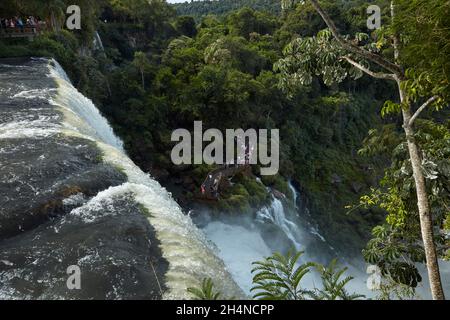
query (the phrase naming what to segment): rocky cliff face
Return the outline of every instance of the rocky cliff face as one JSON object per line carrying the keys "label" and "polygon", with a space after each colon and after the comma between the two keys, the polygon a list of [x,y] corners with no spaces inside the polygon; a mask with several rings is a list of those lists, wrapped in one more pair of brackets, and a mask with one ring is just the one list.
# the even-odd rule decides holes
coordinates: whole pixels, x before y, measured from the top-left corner
{"label": "rocky cliff face", "polygon": [[[233,281],[212,247],[172,199],[170,194],[155,181],[135,166],[122,150],[122,144],[93,104],[71,85],[64,72],[55,61],[43,59],[0,60],[0,299],[167,299],[188,298],[186,287],[198,285],[203,278],[211,277],[220,291],[229,296],[242,297],[242,292]],[[76,265],[80,271],[81,289],[69,289],[66,284],[71,274],[67,269]]]}

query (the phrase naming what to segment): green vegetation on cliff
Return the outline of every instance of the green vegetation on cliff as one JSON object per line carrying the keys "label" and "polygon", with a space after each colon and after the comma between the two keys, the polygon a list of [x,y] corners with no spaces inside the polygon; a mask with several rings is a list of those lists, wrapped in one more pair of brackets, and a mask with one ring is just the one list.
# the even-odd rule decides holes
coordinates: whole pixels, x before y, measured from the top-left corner
{"label": "green vegetation on cliff", "polygon": [[281,0],[224,0],[216,1],[207,0],[205,1],[195,1],[193,2],[187,1],[183,3],[177,3],[173,5],[179,15],[184,15],[193,17],[199,22],[203,17],[209,15],[223,16],[233,11],[246,7],[259,11],[265,11],[276,15],[281,12]]}
{"label": "green vegetation on cliff", "polygon": [[[19,56],[53,56],[61,63],[79,90],[93,100],[123,140],[130,157],[144,170],[149,172],[171,190],[179,203],[188,208],[199,203],[218,211],[240,214],[249,213],[270,200],[264,186],[269,186],[289,196],[286,180],[291,179],[302,194],[302,199],[325,238],[338,249],[349,252],[362,249],[374,226],[386,222],[373,230],[373,238],[364,252],[367,260],[385,267],[386,274],[406,267],[398,261],[407,259],[408,265],[424,261],[415,188],[398,114],[404,106],[387,100],[397,101],[395,84],[364,76],[357,81],[346,79],[346,75],[360,76],[340,59],[344,50],[326,29],[326,25],[309,1],[292,6],[281,14],[270,9],[277,1],[241,1],[245,6],[232,11],[232,1],[208,2],[169,6],[163,1],[75,1],[85,13],[82,31],[70,32],[62,28],[66,1],[53,1],[51,6],[39,6],[43,1],[6,1],[0,3],[0,10],[6,14],[31,13],[54,17],[51,30],[33,41],[9,39],[0,41],[0,57]],[[449,95],[448,6],[434,0],[427,6],[421,6],[422,1],[397,1],[403,8],[396,23],[390,24],[388,1],[381,0],[385,29],[366,35],[367,0],[339,1],[324,0],[319,3],[328,12],[342,34],[357,35],[354,43],[389,58],[393,57],[392,40],[396,31],[409,36],[401,38],[401,63],[407,68],[403,85],[410,105],[416,110],[422,98],[431,94],[439,95],[443,106]],[[206,203],[200,199],[200,186],[211,166],[174,166],[170,161],[171,133],[176,128],[192,129],[194,120],[202,120],[204,127],[223,129],[230,128],[281,129],[280,174],[273,177],[261,177],[262,185],[254,178],[260,174],[257,166],[236,176],[232,182],[222,186],[220,202]],[[448,112],[434,113],[427,109],[422,115],[428,120],[417,121],[416,139],[420,148],[435,226],[439,257],[448,256],[448,240],[441,231],[449,227],[448,144]],[[92,40],[97,29],[103,42],[104,49],[94,45]],[[300,49],[299,62],[281,64],[293,60],[296,43]],[[401,275],[392,272],[394,282],[405,282]],[[348,211],[347,205],[358,202],[362,193],[361,204]],[[301,67],[309,72],[300,73]],[[220,9],[207,9],[213,5]]]}
{"label": "green vegetation on cliff", "polygon": [[[211,167],[206,165],[194,166],[173,166],[170,159],[171,133],[176,128],[192,129],[194,120],[203,120],[203,127],[225,128],[279,128],[281,133],[280,175],[273,177],[262,177],[263,183],[289,195],[286,181],[291,178],[302,193],[312,216],[328,239],[345,250],[361,249],[370,232],[371,227],[382,220],[375,210],[363,210],[347,215],[345,205],[357,201],[359,194],[376,181],[377,167],[356,153],[367,132],[379,123],[376,116],[384,98],[376,93],[386,91],[386,85],[366,79],[358,83],[347,82],[330,88],[316,78],[310,88],[300,88],[289,98],[279,87],[280,75],[273,71],[273,66],[282,56],[282,50],[290,40],[300,35],[305,36],[313,34],[325,26],[311,9],[300,7],[289,10],[283,18],[269,13],[243,8],[218,18],[207,16],[198,24],[186,16],[176,16],[174,9],[162,2],[154,1],[149,4],[143,2],[109,1],[93,6],[89,2],[77,1],[83,11],[95,12],[84,23],[95,26],[85,30],[72,32],[59,28],[63,23],[63,19],[49,32],[28,44],[21,40],[2,41],[2,56],[19,55],[53,56],[61,63],[79,90],[92,99],[109,120],[117,133],[121,136],[131,157],[142,169],[151,173],[172,191],[180,203],[187,207],[200,202],[200,186]],[[235,213],[251,212],[270,200],[264,186],[253,180],[260,171],[255,166],[252,172],[247,171],[233,179],[234,185],[223,186],[220,201],[205,204],[214,210]],[[350,17],[336,3],[329,1],[326,5],[346,28],[353,28],[354,17]],[[98,30],[104,46],[104,51],[93,45],[94,30]],[[34,9],[22,6],[22,12]],[[57,11],[64,10],[64,1]],[[307,20],[312,23],[300,23]]]}

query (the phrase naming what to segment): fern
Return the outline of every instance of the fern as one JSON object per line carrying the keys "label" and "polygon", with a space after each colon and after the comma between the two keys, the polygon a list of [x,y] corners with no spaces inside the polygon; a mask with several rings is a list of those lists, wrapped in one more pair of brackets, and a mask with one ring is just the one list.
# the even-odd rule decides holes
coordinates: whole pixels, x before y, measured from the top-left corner
{"label": "fern", "polygon": [[217,300],[222,297],[220,292],[214,292],[214,286],[213,282],[211,278],[206,278],[202,280],[202,284],[200,288],[193,287],[187,288],[187,291],[193,295],[197,300]]}
{"label": "fern", "polygon": [[337,260],[335,259],[326,267],[320,264],[314,264],[317,270],[321,276],[323,289],[316,289],[311,296],[314,300],[353,300],[365,297],[364,295],[354,294],[356,293],[349,294],[345,288],[348,283],[354,278],[350,276],[344,277],[344,275],[348,268],[346,267],[339,269],[337,266]]}
{"label": "fern", "polygon": [[[332,260],[330,264],[326,267],[321,264],[311,262],[300,264],[299,260],[304,251],[297,252],[289,251],[286,256],[279,253],[275,253],[271,256],[266,258],[262,261],[253,262],[254,267],[251,271],[253,275],[253,286],[250,291],[254,293],[253,298],[260,300],[304,300],[308,299],[321,300],[353,300],[365,297],[362,295],[348,292],[345,287],[354,277],[344,275],[348,268],[338,268],[337,260]],[[212,280],[209,278],[203,280],[201,288],[188,288],[187,291],[193,295],[196,299],[205,300],[217,300],[223,298],[219,292],[215,292]],[[311,268],[315,268],[321,276],[322,284],[322,289],[306,290],[301,288],[300,283],[303,278],[311,271]]]}
{"label": "fern", "polygon": [[301,289],[300,282],[303,277],[310,272],[310,268],[314,265],[312,263],[300,264],[297,268],[298,261],[303,252],[293,253],[291,250],[286,256],[276,253],[262,261],[254,262],[255,267],[251,270],[254,273],[253,280],[254,285],[251,290],[254,294],[254,299],[269,300],[303,300],[307,298],[309,291]]}

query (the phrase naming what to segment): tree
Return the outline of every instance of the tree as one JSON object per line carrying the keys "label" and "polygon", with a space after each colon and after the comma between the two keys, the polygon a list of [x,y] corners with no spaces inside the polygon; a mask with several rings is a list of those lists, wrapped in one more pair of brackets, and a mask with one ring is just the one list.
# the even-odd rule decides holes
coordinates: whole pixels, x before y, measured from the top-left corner
{"label": "tree", "polygon": [[[408,37],[405,31],[415,33],[421,30],[403,30],[399,27],[408,23],[409,16],[396,17],[396,10],[397,2],[402,6],[401,10],[407,9],[413,5],[417,5],[416,1],[411,3],[404,1],[391,2],[391,28],[381,31],[378,42],[372,43],[368,35],[360,33],[353,39],[340,33],[334,22],[322,8],[317,0],[310,0],[310,3],[326,24],[329,29],[320,33],[315,37],[295,40],[285,49],[286,57],[278,62],[275,67],[285,76],[281,85],[291,91],[298,84],[311,84],[313,74],[322,75],[326,84],[341,82],[348,76],[356,79],[364,73],[374,78],[393,81],[397,84],[400,104],[387,103],[384,112],[400,111],[403,117],[403,128],[406,138],[410,161],[415,185],[421,232],[432,295],[433,299],[444,299],[434,238],[433,224],[429,201],[424,174],[422,170],[422,158],[418,144],[415,137],[415,121],[423,111],[433,105],[437,108],[441,107],[444,101],[442,85],[437,86],[435,81],[420,81],[415,75],[414,65],[406,65],[401,57],[402,50],[407,51],[408,45],[405,41]],[[423,101],[422,105],[413,113],[414,102]],[[373,71],[374,65],[382,71]],[[438,9],[435,5],[433,10]]]}
{"label": "tree", "polygon": [[50,16],[50,20],[52,29],[56,31],[60,30],[63,24],[62,22],[63,18],[65,15],[65,9],[66,7],[64,2],[60,0],[52,0],[50,1],[46,1],[45,4],[44,9],[45,7],[45,13]]}
{"label": "tree", "polygon": [[[338,260],[332,260],[328,266],[313,262],[309,262],[301,264],[299,260],[304,252],[302,251],[296,252],[290,251],[285,255],[281,254],[277,252],[261,261],[257,261],[252,263],[255,267],[251,271],[254,275],[252,281],[254,285],[250,290],[255,292],[252,299],[267,300],[304,300],[308,299],[319,300],[355,300],[365,296],[349,292],[346,289],[347,284],[354,278],[350,276],[343,278],[348,268],[338,268]],[[210,278],[205,278],[202,282],[200,287],[190,287],[186,290],[196,299],[202,300],[233,299],[233,298],[223,297],[222,293],[215,291],[214,284]],[[308,290],[301,287],[300,283],[303,278],[310,273],[314,266],[320,275],[322,283],[322,289],[316,288]]]}
{"label": "tree", "polygon": [[251,33],[255,32],[262,35],[266,34],[270,34],[276,29],[277,25],[277,21],[271,16],[267,14],[255,11],[247,7],[244,7],[238,11],[231,13],[227,18],[228,26],[229,24],[231,34],[243,37],[248,39]]}
{"label": "tree", "polygon": [[[415,67],[409,70],[408,79],[405,83],[405,87],[408,91],[408,94],[414,98],[427,94],[427,92],[432,92],[448,101],[450,100],[450,80],[449,76],[450,72],[450,47],[447,42],[450,37],[450,19],[447,18],[450,14],[450,3],[448,2],[437,0],[426,1],[422,0],[397,0],[396,20],[394,21],[393,28],[401,34],[407,34],[409,37],[402,42],[401,51],[401,59],[404,65]],[[413,20],[409,17],[415,17]]]}
{"label": "tree", "polygon": [[193,37],[195,36],[197,32],[196,25],[194,18],[193,18],[189,16],[178,16],[175,22],[175,27],[178,32],[188,37]]}
{"label": "tree", "polygon": [[[421,234],[415,189],[408,157],[407,143],[392,124],[384,126],[381,130],[371,130],[368,137],[364,142],[364,147],[359,153],[370,156],[379,155],[391,158],[391,165],[386,170],[379,188],[372,188],[370,194],[361,197],[360,202],[364,207],[377,206],[385,210],[387,215],[384,223],[376,227],[371,231],[373,236],[363,251],[363,256],[368,263],[379,265],[384,279],[388,280],[381,290],[388,294],[387,289],[392,289],[392,293],[397,296],[404,292],[408,298],[422,279],[415,264],[425,262],[425,255],[423,247],[420,243]],[[445,226],[445,219],[450,216],[449,206],[450,196],[450,122],[445,125],[437,124],[430,120],[417,120],[416,125],[416,139],[421,148],[424,160],[422,164],[427,183],[431,211],[435,230],[442,230]],[[444,258],[449,245],[444,232],[436,232],[435,243],[438,255]],[[406,286],[411,289],[405,291]]]}
{"label": "tree", "polygon": [[145,78],[144,73],[145,75],[145,71],[150,65],[150,63],[144,52],[139,51],[134,53],[134,59],[132,63],[139,71],[141,76],[142,89],[145,90]]}
{"label": "tree", "polygon": [[278,14],[281,10],[281,6],[279,0],[222,0],[218,1],[210,0],[206,0],[202,1],[186,1],[182,3],[177,3],[173,4],[179,15],[188,15],[194,17],[198,22],[205,16],[209,14],[220,16],[226,15],[232,11],[238,10],[245,6],[245,7],[249,7],[255,10],[269,12],[273,14]]}
{"label": "tree", "polygon": [[281,0],[281,7],[283,11],[286,10],[292,9],[296,3],[298,1],[294,0]]}

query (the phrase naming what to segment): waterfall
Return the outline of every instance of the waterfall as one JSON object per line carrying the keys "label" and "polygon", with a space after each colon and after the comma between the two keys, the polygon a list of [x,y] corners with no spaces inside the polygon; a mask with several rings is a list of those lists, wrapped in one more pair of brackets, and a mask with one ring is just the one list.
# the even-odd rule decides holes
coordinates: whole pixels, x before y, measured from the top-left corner
{"label": "waterfall", "polygon": [[258,211],[256,215],[256,219],[262,222],[266,222],[268,221],[274,224],[279,227],[292,242],[294,245],[296,250],[301,250],[302,246],[299,240],[300,232],[299,226],[286,217],[286,213],[282,203],[279,199],[273,198],[271,205],[264,207]]}
{"label": "waterfall", "polygon": [[63,111],[65,116],[65,122],[70,130],[74,130],[93,139],[101,141],[123,151],[123,142],[116,136],[108,123],[90,99],[87,98],[74,88],[65,72],[58,62],[53,60],[54,67],[50,67],[50,76],[58,82],[58,95],[50,101],[53,105],[60,107]]}
{"label": "waterfall", "polygon": [[[254,220],[237,215],[230,217],[220,217],[208,222],[203,228],[206,235],[219,249],[219,256],[227,266],[234,279],[247,294],[251,294],[253,262],[260,261],[273,254],[274,250],[270,248],[270,242],[276,239],[264,237],[264,227],[271,224],[277,227],[289,240],[290,244],[285,244],[284,250],[292,249],[292,244],[297,251],[305,251],[298,263],[313,262],[326,263],[327,255],[324,250],[326,243],[318,247],[310,245],[312,240],[316,244],[321,242],[317,237],[314,230],[310,230],[309,226],[304,226],[296,219],[294,214],[284,209],[282,203],[279,199],[273,198],[271,204],[258,210]],[[365,286],[367,276],[361,270],[347,264],[350,268],[348,273],[356,277],[349,287],[370,297],[370,293]],[[302,280],[301,288],[312,290],[321,284],[320,275],[313,271]]]}
{"label": "waterfall", "polygon": [[295,188],[292,184],[292,182],[290,179],[288,182],[288,186],[293,196],[293,203],[295,208],[299,207],[297,206],[297,202],[298,194]]}
{"label": "waterfall", "polygon": [[270,256],[272,252],[265,242],[257,228],[253,226],[236,219],[235,223],[226,223],[222,221],[214,221],[207,224],[203,230],[208,238],[219,248],[219,255],[226,265],[236,282],[247,294],[251,294],[250,290],[253,286],[252,279],[252,275],[251,271],[253,267],[252,262],[263,260],[266,257]]}
{"label": "waterfall", "polygon": [[[40,85],[40,88],[28,87],[28,79],[13,90],[14,96],[8,92],[10,88],[23,79],[22,71],[18,72],[18,80],[5,80],[0,73],[0,94],[9,94],[10,102],[23,106],[23,110],[18,108],[10,108],[12,115],[7,114],[6,122],[0,123],[0,139],[9,139],[13,144],[16,138],[27,138],[27,144],[32,146],[44,138],[55,139],[56,143],[76,152],[86,146],[74,144],[63,137],[75,138],[79,141],[87,141],[101,151],[101,163],[126,175],[126,181],[99,192],[90,199],[78,194],[63,200],[64,205],[78,205],[55,222],[54,230],[46,231],[56,235],[62,227],[75,219],[82,221],[86,226],[95,224],[99,218],[120,215],[123,202],[136,204],[145,211],[148,222],[155,231],[162,257],[168,262],[168,268],[160,282],[168,289],[164,291],[163,299],[184,299],[191,298],[186,289],[190,287],[197,287],[204,278],[211,278],[219,291],[228,296],[243,297],[242,292],[232,279],[223,262],[216,254],[217,249],[193,223],[190,217],[184,214],[169,192],[134,164],[123,151],[123,143],[114,133],[107,121],[100,113],[91,100],[83,96],[71,83],[65,72],[57,62],[44,59],[36,59],[27,63],[33,71],[29,78],[36,77],[37,81],[30,82],[32,86]],[[0,268],[0,281],[12,279],[20,272],[26,273],[28,269],[12,270],[2,274]],[[14,289],[9,290],[8,286],[15,287],[11,281],[0,289],[0,297],[13,297]],[[57,82],[57,88],[46,89],[47,84],[41,79],[43,65],[47,70],[47,83]],[[38,195],[40,191],[35,188],[37,181],[19,181],[33,189],[33,195]],[[80,264],[95,260],[95,254],[77,258]],[[61,157],[61,169],[73,159],[64,159],[64,153]],[[56,171],[55,176],[63,181],[66,177]],[[43,154],[39,159],[45,159],[47,150],[42,150]],[[11,70],[19,70],[20,66],[12,66]],[[28,102],[36,107],[26,107]],[[41,256],[37,256],[37,261],[43,260]],[[94,182],[97,176],[92,176]],[[130,242],[134,238],[130,235]]]}
{"label": "waterfall", "polygon": [[[252,275],[251,271],[253,267],[252,262],[260,261],[269,256],[273,253],[274,249],[271,249],[271,241],[275,239],[265,237],[265,227],[271,225],[284,235],[285,242],[280,242],[284,250],[292,249],[299,250],[305,250],[304,234],[305,232],[300,225],[289,212],[286,212],[281,201],[273,196],[271,203],[257,211],[256,215],[253,219],[236,215],[224,217],[211,221],[207,222],[203,229],[206,235],[219,249],[219,256],[224,261],[231,273],[234,279],[247,294],[251,294],[250,289],[252,286]],[[308,284],[310,289],[314,287],[312,282]]]}
{"label": "waterfall", "polygon": [[[219,255],[228,267],[234,279],[246,292],[250,294],[252,262],[264,259],[269,256],[275,251],[285,251],[292,249],[305,252],[301,259],[301,263],[312,261],[323,262],[333,250],[325,240],[309,222],[300,218],[297,205],[293,211],[291,206],[284,206],[282,200],[272,196],[271,202],[257,211],[253,220],[249,221],[245,218],[237,216],[216,219],[206,224],[203,230],[207,236],[219,249]],[[306,288],[313,289],[317,284],[318,280],[317,275],[308,275],[303,283]],[[293,186],[289,181],[289,189],[293,192],[295,205],[299,196]]]}
{"label": "waterfall", "polygon": [[98,50],[104,51],[104,48],[102,40],[97,30],[94,35],[94,48]]}
{"label": "waterfall", "polygon": [[58,82],[58,95],[53,103],[65,110],[67,129],[71,130],[75,129],[77,134],[87,135],[94,139],[104,155],[104,162],[119,168],[126,173],[128,180],[126,184],[108,189],[93,199],[84,207],[76,210],[74,214],[81,212],[89,212],[89,207],[96,207],[98,202],[115,194],[132,194],[136,201],[145,207],[151,215],[148,219],[150,223],[156,230],[162,248],[163,256],[169,263],[169,270],[166,275],[167,285],[170,290],[164,298],[173,299],[187,298],[186,287],[195,286],[204,278],[212,278],[225,294],[239,294],[225,269],[222,261],[213,253],[215,249],[195,226],[187,215],[184,215],[181,209],[168,192],[155,180],[143,172],[124,154],[122,141],[116,137],[108,123],[100,114],[94,104],[75,89],[71,83],[67,81],[67,76],[55,60],[56,67],[52,68],[50,73]]}

